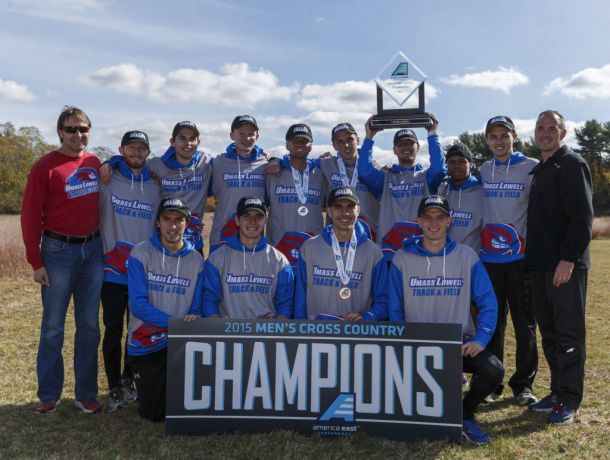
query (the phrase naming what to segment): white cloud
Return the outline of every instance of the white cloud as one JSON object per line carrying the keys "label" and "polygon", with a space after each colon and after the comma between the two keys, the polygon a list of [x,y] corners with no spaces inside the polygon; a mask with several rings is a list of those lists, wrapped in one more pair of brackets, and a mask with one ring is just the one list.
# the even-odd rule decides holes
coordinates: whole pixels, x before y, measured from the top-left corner
{"label": "white cloud", "polygon": [[500,91],[506,94],[510,93],[513,87],[520,85],[525,85],[529,83],[529,78],[517,69],[512,67],[508,68],[500,66],[497,71],[493,71],[489,70],[476,73],[469,73],[462,75],[454,74],[448,77],[441,77],[440,81],[450,85],[486,88]]}
{"label": "white cloud", "polygon": [[140,69],[133,64],[127,63],[118,65],[100,68],[91,74],[80,78],[85,83],[105,87],[112,90],[134,94],[138,94],[142,92],[145,84],[145,80],[146,72]]}
{"label": "white cloud", "polygon": [[28,88],[27,86],[18,83],[14,81],[4,80],[0,79],[0,99],[10,100],[14,101],[27,102],[33,101],[36,97]]}
{"label": "white cloud", "polygon": [[543,94],[547,95],[557,91],[565,96],[577,99],[592,98],[610,98],[610,63],[600,68],[586,68],[576,73],[565,79],[560,77],[553,79],[545,88]]}
{"label": "white cloud", "polygon": [[297,100],[297,106],[302,109],[312,111],[329,109],[342,110],[371,111],[375,106],[376,97],[375,86],[373,82],[351,81],[344,81],[326,85],[314,84],[307,85],[303,87]]}
{"label": "white cloud", "polygon": [[[373,113],[376,109],[376,84],[372,81],[344,81],[325,85],[315,84],[306,85],[301,89],[297,101],[297,106],[302,109],[312,111],[325,111],[330,109],[343,112],[360,112]],[[441,91],[427,82],[425,88],[426,94],[426,102],[437,97]],[[390,98],[386,96],[384,99],[384,108],[396,108]],[[417,105],[417,96],[413,95],[409,101]],[[324,112],[327,113],[338,113],[336,112]]]}
{"label": "white cloud", "polygon": [[80,78],[83,82],[108,88],[117,91],[133,94],[145,93],[150,99],[162,102],[202,101],[211,104],[249,108],[261,102],[272,100],[289,100],[300,88],[296,82],[290,86],[280,86],[278,79],[272,72],[265,69],[251,70],[246,63],[224,65],[219,73],[214,73],[205,69],[194,69],[188,68],[178,69],[165,75],[139,68],[133,64],[127,63],[114,66],[101,68],[91,74]]}

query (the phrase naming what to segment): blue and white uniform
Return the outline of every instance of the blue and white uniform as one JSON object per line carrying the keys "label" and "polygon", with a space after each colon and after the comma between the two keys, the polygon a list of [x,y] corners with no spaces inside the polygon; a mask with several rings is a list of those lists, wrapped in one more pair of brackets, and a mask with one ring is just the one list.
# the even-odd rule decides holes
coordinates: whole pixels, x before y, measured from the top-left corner
{"label": "blue and white uniform", "polygon": [[125,264],[132,248],[138,243],[148,240],[155,231],[156,227],[155,220],[160,199],[160,192],[159,187],[153,179],[150,171],[146,165],[142,169],[139,176],[135,176],[121,156],[114,162],[117,172],[109,185],[100,184],[100,229],[102,238],[104,254],[104,281],[127,285],[127,269]]}
{"label": "blue and white uniform", "polygon": [[[473,340],[485,348],[491,338],[496,326],[498,308],[493,288],[483,264],[473,249],[448,238],[445,247],[437,253],[429,253],[423,246],[423,236],[406,239],[403,243],[403,248],[396,253],[391,263],[388,300],[389,306],[389,317],[391,321],[410,322],[454,323],[462,325],[462,332],[465,342]],[[479,309],[476,329],[471,316],[470,308],[471,298]]]}
{"label": "blue and white uniform", "polygon": [[[357,246],[349,283],[347,287],[351,290],[351,296],[345,299],[340,297],[339,293],[342,283],[337,273],[337,266],[333,252],[330,232],[332,225],[327,226],[319,235],[306,241],[301,248],[301,257],[298,262],[295,302],[295,319],[316,319],[321,314],[341,316],[351,312],[359,312],[364,320],[385,320],[387,316],[387,265],[383,259],[383,255],[379,247],[369,239],[368,234],[362,223],[356,221],[355,227]],[[349,243],[338,243],[343,250]]]}
{"label": "blue and white uniform", "polygon": [[428,136],[428,141],[430,157],[430,167],[426,169],[419,163],[408,169],[395,164],[387,172],[376,168],[373,163],[372,153],[374,141],[367,138],[363,142],[358,160],[358,170],[359,178],[376,198],[380,200],[380,206],[377,241],[381,246],[386,260],[391,260],[395,252],[401,248],[403,239],[422,234],[416,221],[418,206],[423,197],[435,192],[441,179],[446,171],[442,149],[437,134]]}
{"label": "blue and white uniform", "polygon": [[155,233],[149,240],[134,247],[128,260],[128,284],[130,311],[129,330],[127,346],[129,356],[138,356],[152,353],[164,349],[167,345],[167,330],[169,318],[181,318],[188,314],[198,314],[201,310],[203,286],[203,259],[190,242],[186,242],[181,250],[175,253],[168,252],[160,242],[158,233]]}
{"label": "blue and white uniform", "polygon": [[477,253],[479,252],[481,239],[480,235],[482,226],[483,214],[483,190],[481,181],[470,173],[465,182],[460,185],[455,185],[450,177],[438,187],[438,194],[445,197],[450,205],[452,222],[451,226],[448,233],[451,238],[457,242],[472,247]]}
{"label": "blue and white uniform", "polygon": [[[284,254],[295,269],[301,245],[304,241],[317,234],[324,228],[323,214],[328,188],[325,176],[314,160],[307,160],[307,166],[309,174],[308,181],[309,181],[305,205],[307,209],[307,215],[299,215],[298,210],[303,206],[298,197],[292,174],[294,170],[290,164],[289,155],[285,155],[281,160],[280,164],[282,169],[279,176],[271,175],[267,176],[267,195],[270,207],[267,228],[267,234],[270,244],[278,249]],[[304,173],[299,172],[301,179]]]}
{"label": "blue and white uniform", "polygon": [[226,152],[214,158],[211,162],[213,169],[210,194],[216,197],[217,203],[210,235],[210,251],[215,250],[221,242],[239,233],[234,217],[237,204],[240,199],[245,196],[256,196],[265,201],[265,184],[267,160],[263,155],[263,150],[255,144],[248,158],[243,158],[236,153],[234,142],[227,147]]}
{"label": "blue and white uniform", "polygon": [[285,256],[279,251],[267,243],[265,236],[251,249],[241,243],[238,236],[233,236],[211,253],[204,265],[204,291],[202,316],[208,317],[214,314],[235,319],[251,319],[281,316],[291,318],[293,314],[294,280],[293,272]]}

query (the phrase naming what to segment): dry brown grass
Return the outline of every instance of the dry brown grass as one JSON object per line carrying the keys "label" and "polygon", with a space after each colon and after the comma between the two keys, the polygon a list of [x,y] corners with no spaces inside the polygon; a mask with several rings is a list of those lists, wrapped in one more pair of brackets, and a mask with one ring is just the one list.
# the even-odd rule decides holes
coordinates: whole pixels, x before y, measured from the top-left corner
{"label": "dry brown grass", "polygon": [[[134,405],[118,413],[84,416],[73,406],[74,384],[72,354],[74,334],[74,320],[72,307],[68,313],[64,348],[66,379],[62,404],[57,413],[50,416],[36,416],[31,412],[37,401],[35,367],[37,343],[40,330],[40,290],[33,281],[13,276],[0,278],[0,292],[4,293],[0,307],[0,427],[0,458],[169,458],[367,458],[388,460],[393,458],[448,459],[530,459],[607,458],[610,451],[609,429],[610,411],[610,322],[607,309],[610,291],[610,239],[593,241],[591,248],[593,267],[590,273],[587,303],[587,351],[585,397],[575,424],[567,426],[551,427],[546,424],[544,414],[534,414],[512,404],[509,397],[482,407],[479,416],[483,425],[494,437],[494,442],[480,449],[467,445],[454,445],[442,441],[407,444],[361,435],[350,439],[322,439],[281,431],[264,434],[213,435],[197,437],[165,437],[163,425],[146,422],[138,417]],[[535,382],[535,392],[539,395],[547,394],[549,383],[549,371],[540,349],[540,371]],[[514,371],[514,340],[511,326],[507,330],[506,358],[507,376]],[[99,381],[101,402],[105,402],[107,387],[100,357]]]}
{"label": "dry brown grass", "polygon": [[[25,256],[25,251],[21,231],[19,215],[0,215],[0,277],[16,277],[18,278],[31,275],[31,268],[27,262]],[[213,215],[213,213],[207,213],[204,218],[204,236],[208,241]],[[208,249],[206,245],[205,251],[206,257]]]}
{"label": "dry brown grass", "polygon": [[19,219],[19,215],[0,215],[0,276],[11,276],[18,277],[30,275],[31,269],[26,260]]}

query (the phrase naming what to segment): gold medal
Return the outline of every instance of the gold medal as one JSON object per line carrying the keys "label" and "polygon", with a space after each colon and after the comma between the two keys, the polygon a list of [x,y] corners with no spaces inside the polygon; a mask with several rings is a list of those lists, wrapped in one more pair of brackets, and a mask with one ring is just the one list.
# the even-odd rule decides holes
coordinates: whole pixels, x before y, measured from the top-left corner
{"label": "gold medal", "polygon": [[342,287],[339,291],[339,297],[344,300],[349,299],[351,296],[351,291],[350,289],[346,287]]}

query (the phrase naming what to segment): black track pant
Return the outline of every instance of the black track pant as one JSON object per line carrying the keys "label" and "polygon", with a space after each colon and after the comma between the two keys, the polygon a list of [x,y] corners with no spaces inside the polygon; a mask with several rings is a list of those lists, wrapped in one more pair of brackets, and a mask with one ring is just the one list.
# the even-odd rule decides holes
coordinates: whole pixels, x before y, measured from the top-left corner
{"label": "black track pant", "polygon": [[464,372],[473,374],[469,391],[463,399],[463,419],[471,419],[474,415],[476,410],[482,401],[500,385],[504,376],[504,369],[502,364],[497,357],[488,350],[484,349],[475,357],[463,357],[463,370]]}
{"label": "black track pant", "polygon": [[[105,329],[102,345],[102,350],[106,375],[110,389],[112,389],[120,387],[121,379],[131,378],[131,370],[128,363],[126,348],[122,350],[121,343],[123,337],[124,325],[128,320],[129,313],[128,302],[128,294],[127,285],[109,282],[104,282],[102,287],[101,298],[103,309],[103,321]],[[123,371],[121,374],[121,368],[124,360]]]}
{"label": "black track pant", "polygon": [[584,269],[574,269],[569,282],[558,287],[552,285],[554,271],[531,271],[530,275],[533,305],[542,337],[542,346],[551,374],[551,393],[557,396],[558,400],[573,409],[578,409],[583,397],[584,377],[584,366],[586,357],[585,340],[585,310],[588,270]]}
{"label": "black track pant", "polygon": [[[530,299],[529,285],[524,268],[524,260],[499,264],[484,263],[485,267],[490,277],[498,303],[498,320],[494,334],[487,347],[502,363],[504,356],[504,342],[508,311],[510,311],[515,334],[516,346],[516,370],[508,382],[515,396],[525,390],[531,391],[538,367],[538,355],[536,341],[536,322]],[[504,387],[500,386],[496,391],[500,393]]]}
{"label": "black track pant", "polygon": [[145,355],[139,356],[131,356],[130,361],[133,374],[133,378],[137,388],[139,405],[138,410],[139,415],[143,418],[155,422],[159,422],[165,420],[166,398],[167,351],[167,347],[162,350]]}

